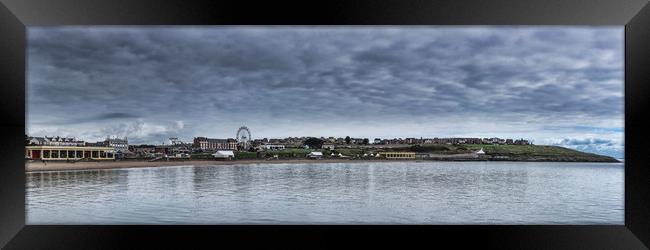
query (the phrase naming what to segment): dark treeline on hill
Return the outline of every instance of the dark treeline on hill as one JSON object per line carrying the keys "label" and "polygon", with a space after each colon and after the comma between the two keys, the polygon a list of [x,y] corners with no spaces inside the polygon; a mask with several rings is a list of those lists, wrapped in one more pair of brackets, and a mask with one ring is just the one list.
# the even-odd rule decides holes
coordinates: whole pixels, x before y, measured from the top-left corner
{"label": "dark treeline on hill", "polygon": [[436,152],[436,153],[449,152],[454,152],[459,153],[457,152],[463,151],[463,153],[465,153],[469,150],[465,147],[459,146],[437,145],[431,145],[423,146],[419,145],[415,145],[408,148],[404,148],[408,150],[399,150],[402,151],[409,151],[421,153]]}
{"label": "dark treeline on hill", "polygon": [[306,140],[305,139],[304,145],[306,145],[310,147],[311,148],[317,148],[315,149],[321,148],[324,142],[324,141],[318,138],[311,137]]}

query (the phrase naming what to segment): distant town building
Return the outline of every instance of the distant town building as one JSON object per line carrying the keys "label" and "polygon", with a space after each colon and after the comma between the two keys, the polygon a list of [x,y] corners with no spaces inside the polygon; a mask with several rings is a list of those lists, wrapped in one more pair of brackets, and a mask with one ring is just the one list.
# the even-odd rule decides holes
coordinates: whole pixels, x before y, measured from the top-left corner
{"label": "distant town building", "polygon": [[189,156],[192,152],[192,144],[188,143],[186,143],[176,140],[171,146],[171,155],[172,155],[178,158],[180,155],[181,159],[186,157],[185,155]]}
{"label": "distant town building", "polygon": [[175,146],[169,145],[156,145],[154,151],[154,153],[167,156],[172,155],[173,155],[174,147]]}
{"label": "distant town building", "polygon": [[126,137],[122,138],[113,138],[107,137],[103,142],[103,146],[110,147],[114,148],[116,153],[123,153],[128,152],[128,140]]}
{"label": "distant town building", "polygon": [[335,145],[333,144],[323,144],[322,147],[324,149],[334,150],[335,149]]}
{"label": "distant town building", "polygon": [[238,144],[236,140],[231,138],[227,139],[217,139],[202,137],[195,137],[194,139],[193,146],[200,149],[205,150],[237,150],[237,146]]}
{"label": "distant town building", "polygon": [[184,144],[183,142],[176,137],[171,137],[173,138],[169,138],[170,144],[173,145],[180,145]]}
{"label": "distant town building", "polygon": [[144,157],[142,158],[150,157],[154,154],[156,153],[156,146],[152,145],[129,145],[129,151],[135,153],[133,154],[137,157]]}
{"label": "distant town building", "polygon": [[506,141],[507,140],[494,137],[495,138],[485,138],[481,141],[485,144],[506,144]]}
{"label": "distant town building", "polygon": [[350,144],[353,144],[360,145],[366,144],[370,141],[366,138],[351,138],[350,140]]}
{"label": "distant town building", "polygon": [[85,146],[85,142],[83,141],[76,140],[76,138],[72,137],[67,137],[53,136],[51,137],[46,136],[42,137],[28,137],[27,141],[28,145],[53,146]]}
{"label": "distant town building", "polygon": [[27,140],[27,145],[44,145],[45,141],[46,140],[42,137],[28,137]]}
{"label": "distant town building", "polygon": [[262,149],[269,150],[281,150],[285,149],[285,145],[281,144],[264,144],[260,146]]}
{"label": "distant town building", "polygon": [[528,145],[530,144],[528,140],[520,139],[519,140],[515,140],[513,144],[518,145]]}

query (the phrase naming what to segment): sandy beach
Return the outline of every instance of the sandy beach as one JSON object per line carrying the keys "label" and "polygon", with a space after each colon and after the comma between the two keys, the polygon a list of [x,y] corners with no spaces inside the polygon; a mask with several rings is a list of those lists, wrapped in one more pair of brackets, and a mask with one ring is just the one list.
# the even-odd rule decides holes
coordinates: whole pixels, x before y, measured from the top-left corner
{"label": "sandy beach", "polygon": [[230,160],[232,161],[200,160],[172,161],[158,161],[154,162],[142,161],[114,161],[92,162],[77,162],[73,163],[69,162],[51,162],[44,163],[40,161],[26,162],[25,166],[26,172],[49,171],[76,170],[103,169],[130,168],[156,167],[175,166],[181,166],[192,165],[196,166],[207,165],[224,165],[247,164],[272,164],[295,163],[355,163],[373,161],[377,160],[361,160],[339,159],[292,159],[290,160]]}
{"label": "sandy beach", "polygon": [[[46,164],[41,161],[29,161],[25,163],[25,172],[53,171],[76,170],[107,169],[128,168],[160,167],[173,166],[186,166],[190,165],[197,166],[224,165],[259,164],[284,164],[289,163],[293,164],[308,163],[353,163],[376,162],[394,162],[407,161],[411,162],[434,161],[491,161],[486,159],[460,157],[452,155],[426,159],[348,159],[344,158],[310,159],[280,159],[270,160],[260,159],[238,160],[186,160],[158,161],[152,162],[140,160],[105,161],[83,162],[48,161]],[[524,159],[491,160],[494,161],[515,161],[538,162],[600,162],[598,161],[586,161],[559,159],[543,159],[528,158]]]}

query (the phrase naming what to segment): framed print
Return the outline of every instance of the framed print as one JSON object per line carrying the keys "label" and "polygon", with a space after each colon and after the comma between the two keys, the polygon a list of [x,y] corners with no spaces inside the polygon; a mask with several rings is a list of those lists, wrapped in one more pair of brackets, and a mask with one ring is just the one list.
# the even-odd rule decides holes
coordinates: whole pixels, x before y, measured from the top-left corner
{"label": "framed print", "polygon": [[119,248],[147,246],[152,243],[181,247],[218,241],[246,245],[253,243],[302,246],[320,242],[330,247],[345,239],[369,244],[402,246],[427,242],[431,235],[439,242],[506,248],[609,248],[642,249],[649,244],[647,154],[642,152],[646,138],[647,74],[650,8],[645,1],[584,3],[571,1],[477,2],[416,1],[412,2],[243,3],[231,1],[183,3],[132,2],[2,1],[1,28],[3,127],[8,141],[2,146],[2,232],[0,243],[10,249],[35,248]]}

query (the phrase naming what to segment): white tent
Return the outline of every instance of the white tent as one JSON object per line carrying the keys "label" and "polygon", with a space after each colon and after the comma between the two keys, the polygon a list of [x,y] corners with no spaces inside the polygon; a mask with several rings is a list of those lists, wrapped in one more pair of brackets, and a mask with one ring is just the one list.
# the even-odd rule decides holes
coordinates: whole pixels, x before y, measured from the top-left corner
{"label": "white tent", "polygon": [[480,154],[485,154],[485,151],[484,153],[483,148],[480,149],[480,150],[475,153]]}
{"label": "white tent", "polygon": [[322,152],[312,151],[314,152],[310,152],[307,156],[311,158],[321,158],[323,156]]}
{"label": "white tent", "polygon": [[222,151],[220,150],[213,154],[212,155],[216,158],[234,158],[234,152],[232,151]]}

